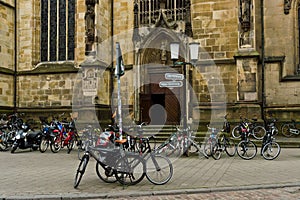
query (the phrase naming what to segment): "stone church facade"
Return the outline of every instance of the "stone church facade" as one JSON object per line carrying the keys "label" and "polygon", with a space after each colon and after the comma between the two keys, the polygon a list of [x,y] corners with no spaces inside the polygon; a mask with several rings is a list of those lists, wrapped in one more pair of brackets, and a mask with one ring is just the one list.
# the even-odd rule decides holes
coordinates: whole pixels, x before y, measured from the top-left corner
{"label": "stone church facade", "polygon": [[[178,124],[185,114],[190,123],[200,122],[206,123],[216,119],[221,119],[227,112],[231,121],[239,121],[240,116],[262,120],[270,113],[282,120],[299,119],[300,105],[300,64],[299,54],[300,50],[300,0],[294,0],[130,0],[18,0],[0,0],[0,111],[6,113],[15,111],[25,113],[29,116],[51,115],[64,112],[79,112],[78,118],[87,122],[100,120],[109,123],[111,112],[117,105],[117,80],[114,74],[116,62],[116,42],[120,43],[125,70],[125,75],[121,77],[121,87],[123,114],[131,119],[158,123],[162,119],[167,124]],[[164,87],[159,84],[166,79],[166,73],[184,74],[188,92],[184,93],[183,87]],[[170,46],[171,42],[180,42],[179,60],[186,64],[176,65],[171,59]],[[197,42],[200,46],[198,60],[190,63],[188,44]],[[156,104],[160,118],[151,117],[151,110]]]}

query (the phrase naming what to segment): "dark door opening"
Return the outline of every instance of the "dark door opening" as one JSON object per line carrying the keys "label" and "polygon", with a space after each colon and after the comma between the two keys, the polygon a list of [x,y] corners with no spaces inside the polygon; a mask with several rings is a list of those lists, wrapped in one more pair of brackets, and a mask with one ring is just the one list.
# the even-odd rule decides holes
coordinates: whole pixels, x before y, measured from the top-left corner
{"label": "dark door opening", "polygon": [[150,124],[155,125],[164,125],[166,122],[166,118],[165,101],[165,94],[151,94],[151,106],[149,110]]}

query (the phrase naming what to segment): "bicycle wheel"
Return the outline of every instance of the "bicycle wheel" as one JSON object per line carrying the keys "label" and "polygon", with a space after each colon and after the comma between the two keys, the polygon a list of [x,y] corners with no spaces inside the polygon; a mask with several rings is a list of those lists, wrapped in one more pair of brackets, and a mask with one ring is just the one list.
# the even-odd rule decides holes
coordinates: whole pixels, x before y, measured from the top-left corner
{"label": "bicycle wheel", "polygon": [[48,149],[49,143],[49,141],[45,138],[47,137],[42,137],[41,141],[39,145],[39,150],[42,154],[43,153]]}
{"label": "bicycle wheel", "polygon": [[242,159],[249,160],[255,157],[257,153],[257,147],[252,141],[248,140],[249,141],[245,140],[243,140],[239,142],[237,146],[237,153]]}
{"label": "bicycle wheel", "polygon": [[73,137],[68,141],[67,145],[68,151],[67,153],[69,154],[72,150],[74,146],[75,140],[75,138]]}
{"label": "bicycle wheel", "polygon": [[219,160],[221,156],[222,150],[219,143],[215,143],[213,146],[212,144],[211,155],[215,160]]}
{"label": "bicycle wheel", "polygon": [[75,174],[74,188],[77,188],[81,180],[83,175],[85,172],[87,165],[89,161],[89,155],[84,155],[80,162],[80,163],[77,169],[76,176]]}
{"label": "bicycle wheel", "polygon": [[61,139],[58,135],[57,137],[54,137],[53,142],[51,142],[50,148],[53,153],[56,153],[60,151],[61,147]]}
{"label": "bicycle wheel", "polygon": [[125,156],[119,159],[116,163],[115,170],[116,170],[115,174],[116,178],[121,184],[126,185],[134,185],[138,183],[145,177],[146,173],[146,167],[145,160],[141,157],[138,155],[125,155]]}
{"label": "bicycle wheel", "polygon": [[0,151],[7,151],[9,148],[7,141],[8,140],[4,137],[8,137],[4,135],[7,133],[2,133],[4,134],[0,136]]}
{"label": "bicycle wheel", "polygon": [[257,126],[253,128],[252,133],[254,138],[260,140],[262,140],[264,136],[266,133],[266,129],[262,126]]}
{"label": "bicycle wheel", "polygon": [[230,138],[225,138],[224,145],[226,154],[230,157],[233,157],[236,153],[237,149],[234,141]]}
{"label": "bicycle wheel", "polygon": [[78,145],[78,149],[77,156],[78,154],[78,158],[80,161],[84,153],[86,145],[86,142],[81,141]]}
{"label": "bicycle wheel", "polygon": [[205,143],[204,146],[204,152],[207,156],[211,156],[212,152],[212,148],[214,145],[215,143],[216,145],[216,139],[214,138],[208,138]]}
{"label": "bicycle wheel", "polygon": [[291,128],[294,128],[294,125],[287,123],[283,125],[281,129],[282,133],[283,136],[287,137],[291,137],[293,135],[290,131]]}
{"label": "bicycle wheel", "polygon": [[117,181],[116,177],[115,176],[115,172],[113,168],[112,167],[99,162],[97,162],[96,165],[96,172],[99,178],[103,181],[107,183],[113,183]]}
{"label": "bicycle wheel", "polygon": [[147,158],[146,163],[146,178],[152,183],[156,185],[161,185],[165,184],[172,178],[173,174],[173,167],[171,162],[167,157],[157,154],[152,154]]}
{"label": "bicycle wheel", "polygon": [[279,144],[277,142],[271,141],[273,142],[270,142],[265,145],[264,146],[262,150],[262,155],[264,159],[268,160],[272,160],[278,157],[280,153],[281,149]]}
{"label": "bicycle wheel", "polygon": [[239,125],[235,126],[232,130],[232,134],[233,138],[240,138],[241,136],[241,129]]}

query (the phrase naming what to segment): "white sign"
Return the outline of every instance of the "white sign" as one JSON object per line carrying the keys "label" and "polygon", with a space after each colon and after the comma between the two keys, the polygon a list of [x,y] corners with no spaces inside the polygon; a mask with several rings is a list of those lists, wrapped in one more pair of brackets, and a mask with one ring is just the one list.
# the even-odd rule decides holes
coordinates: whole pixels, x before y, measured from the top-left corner
{"label": "white sign", "polygon": [[165,75],[165,79],[170,80],[183,80],[184,78],[183,74],[173,73],[166,73]]}
{"label": "white sign", "polygon": [[181,81],[162,81],[159,83],[159,87],[162,87],[160,88],[165,87],[172,88],[177,87],[181,87],[183,86],[183,82]]}

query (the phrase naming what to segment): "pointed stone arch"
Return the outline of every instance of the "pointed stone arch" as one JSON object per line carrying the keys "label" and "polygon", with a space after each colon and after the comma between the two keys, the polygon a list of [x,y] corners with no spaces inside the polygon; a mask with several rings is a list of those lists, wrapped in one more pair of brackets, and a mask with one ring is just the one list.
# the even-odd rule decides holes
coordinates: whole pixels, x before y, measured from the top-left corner
{"label": "pointed stone arch", "polygon": [[[140,50],[138,54],[140,62],[139,61],[140,70],[137,76],[142,77],[141,80],[145,82],[141,84],[141,88],[139,92],[140,115],[141,121],[145,121],[156,124],[158,123],[147,117],[151,117],[151,108],[156,106],[158,104],[165,109],[166,115],[166,120],[165,124],[179,124],[181,116],[181,109],[180,104],[182,96],[181,88],[175,88],[171,90],[167,88],[159,88],[159,82],[165,80],[165,73],[172,72],[176,72],[181,73],[181,67],[174,67],[170,55],[170,43],[175,41],[180,43],[181,39],[180,34],[166,28],[153,28],[146,36],[142,37],[140,44]],[[183,47],[180,52],[184,52]]]}

